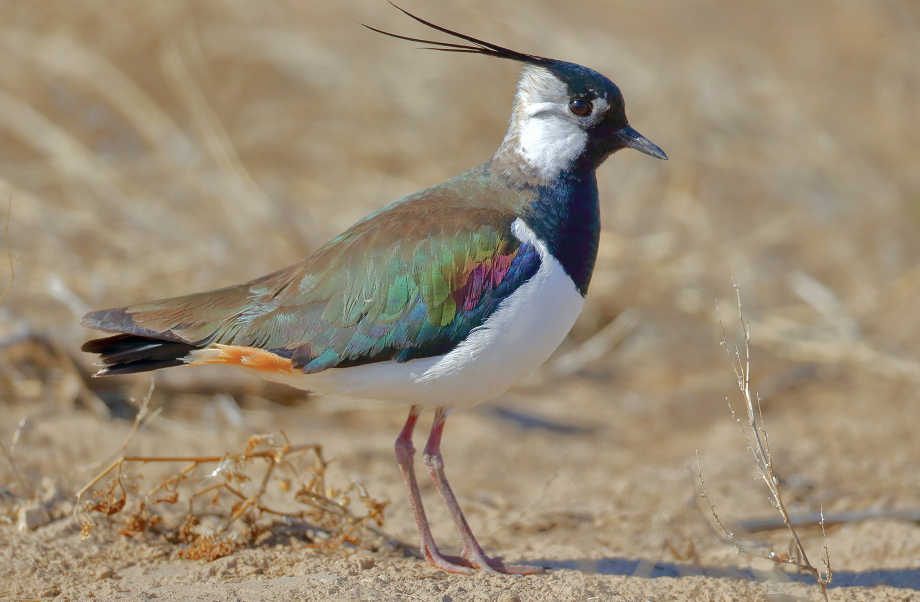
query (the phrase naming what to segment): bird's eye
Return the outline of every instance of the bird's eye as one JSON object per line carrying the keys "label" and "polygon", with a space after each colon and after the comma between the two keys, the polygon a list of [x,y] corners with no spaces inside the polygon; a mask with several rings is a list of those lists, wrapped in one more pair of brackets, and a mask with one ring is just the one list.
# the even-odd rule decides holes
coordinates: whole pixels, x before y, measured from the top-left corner
{"label": "bird's eye", "polygon": [[577,99],[570,101],[569,108],[573,114],[580,116],[584,116],[588,115],[592,111],[592,107],[591,103],[583,99]]}

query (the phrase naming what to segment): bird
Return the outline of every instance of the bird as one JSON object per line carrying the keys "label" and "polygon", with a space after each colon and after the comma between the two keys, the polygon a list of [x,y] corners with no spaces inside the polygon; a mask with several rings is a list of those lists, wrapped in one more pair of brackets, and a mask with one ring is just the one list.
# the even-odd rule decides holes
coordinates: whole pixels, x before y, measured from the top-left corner
{"label": "bird", "polygon": [[[426,21],[393,4],[406,16],[461,43],[414,38],[364,26],[389,37],[425,44],[425,49],[481,55],[514,61],[521,66],[506,137],[488,161],[456,177],[394,201],[357,222],[301,262],[236,286],[87,313],[81,325],[114,334],[86,342],[81,350],[99,355],[97,376],[137,373],[171,367],[219,364],[302,390],[355,399],[408,404],[409,414],[394,447],[419,534],[420,551],[429,564],[450,573],[537,574],[545,569],[488,557],[474,535],[447,480],[440,445],[449,413],[475,406],[503,393],[538,368],[567,336],[584,304],[598,252],[600,219],[596,170],[612,154],[626,147],[665,161],[667,154],[628,124],[622,91],[604,74],[574,63],[518,52]],[[423,454],[424,464],[447,506],[463,544],[458,557],[441,553],[429,528],[414,468],[413,432],[422,410],[434,409],[433,423]]]}

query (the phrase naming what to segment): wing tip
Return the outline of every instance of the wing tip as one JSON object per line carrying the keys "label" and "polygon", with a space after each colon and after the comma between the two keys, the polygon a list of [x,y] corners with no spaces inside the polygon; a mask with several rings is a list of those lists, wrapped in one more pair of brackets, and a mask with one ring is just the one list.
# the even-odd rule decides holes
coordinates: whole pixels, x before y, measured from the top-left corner
{"label": "wing tip", "polygon": [[[117,336],[135,336],[196,346],[200,345],[203,341],[191,341],[174,333],[172,329],[168,329],[161,331],[151,330],[135,323],[134,316],[136,312],[132,311],[132,306],[95,311],[85,314],[81,319],[81,327],[113,333]],[[84,344],[82,351],[99,353],[86,346],[106,339],[94,339]]]}
{"label": "wing tip", "polygon": [[132,316],[128,311],[126,307],[117,308],[93,311],[86,314],[81,318],[81,326],[88,328],[110,332],[121,332],[135,334],[142,334],[136,331],[140,329],[134,324]]}

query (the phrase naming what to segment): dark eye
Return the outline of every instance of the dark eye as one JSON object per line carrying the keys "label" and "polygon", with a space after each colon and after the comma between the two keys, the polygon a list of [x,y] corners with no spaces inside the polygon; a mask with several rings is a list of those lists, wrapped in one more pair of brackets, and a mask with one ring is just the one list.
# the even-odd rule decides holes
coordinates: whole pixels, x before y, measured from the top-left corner
{"label": "dark eye", "polygon": [[584,116],[588,115],[592,111],[592,107],[591,103],[583,99],[577,99],[570,101],[569,106],[570,111],[578,116]]}

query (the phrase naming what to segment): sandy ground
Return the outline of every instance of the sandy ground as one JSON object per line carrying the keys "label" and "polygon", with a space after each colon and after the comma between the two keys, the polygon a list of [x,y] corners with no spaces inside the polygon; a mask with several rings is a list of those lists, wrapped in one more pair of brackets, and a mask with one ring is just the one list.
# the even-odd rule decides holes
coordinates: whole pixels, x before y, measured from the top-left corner
{"label": "sandy ground", "polygon": [[[252,434],[287,434],[292,444],[321,443],[328,464],[326,487],[350,495],[352,513],[363,512],[353,481],[386,506],[380,530],[336,546],[302,524],[232,523],[240,546],[212,562],[186,558],[180,530],[189,502],[152,504],[164,523],[133,538],[121,534],[143,495],[183,466],[149,465],[127,472],[127,506],[110,518],[91,512],[97,526],[82,540],[74,496],[121,449],[150,378],[91,379],[79,318],[86,311],[236,284],[296,262],[380,205],[463,172],[487,159],[504,136],[517,68],[512,62],[430,52],[363,30],[356,21],[413,36],[429,34],[382,1],[198,0],[0,2],[0,202],[10,202],[6,247],[16,276],[0,305],[0,441],[8,457],[0,457],[0,599],[201,600],[631,600],[819,600],[812,578],[780,570],[762,554],[788,552],[791,535],[782,528],[755,529],[755,521],[778,518],[725,398],[741,403],[722,347],[715,298],[731,341],[738,341],[732,282],[740,284],[752,335],[752,389],[760,393],[778,480],[793,518],[826,512],[832,600],[920,600],[920,594],[920,225],[920,11],[910,1],[836,2],[685,0],[502,0],[404,4],[431,20],[516,49],[585,64],[611,77],[624,91],[630,123],[669,153],[668,163],[621,152],[598,170],[603,230],[597,266],[583,314],[547,370],[489,404],[450,417],[443,445],[448,474],[474,530],[491,555],[549,567],[546,575],[505,579],[443,575],[412,555],[417,536],[392,449],[407,410],[312,397],[209,369],[158,372],[148,419],[128,445],[128,454],[218,456],[243,451]],[[225,492],[216,506],[199,497],[188,539],[224,525],[235,501]],[[459,540],[433,485],[423,478],[423,494],[437,540],[454,552]],[[301,510],[281,472],[267,482],[264,498],[273,509]],[[708,494],[724,524],[751,553],[739,554],[721,536],[700,493],[698,452]],[[813,521],[797,529],[810,561],[820,568],[824,537]],[[183,484],[182,496],[237,474],[208,465]],[[262,465],[256,460],[239,486],[251,495]],[[0,288],[11,278],[10,266],[0,254]],[[294,477],[316,474],[299,464]],[[18,529],[23,514],[34,528]]]}
{"label": "sandy ground", "polygon": [[[812,578],[778,571],[770,561],[737,554],[716,537],[710,514],[700,503],[695,450],[699,452],[709,493],[726,524],[741,534],[740,521],[772,516],[763,484],[755,481],[752,461],[726,409],[719,408],[710,419],[675,419],[662,412],[629,403],[629,395],[610,384],[578,376],[555,385],[513,391],[494,404],[455,415],[449,420],[444,452],[448,470],[472,525],[492,555],[551,568],[546,575],[521,578],[447,575],[389,545],[375,552],[345,547],[320,551],[295,534],[244,548],[210,563],[179,558],[180,547],[152,534],[134,539],[118,535],[122,519],[96,516],[97,527],[85,541],[72,515],[73,491],[95,474],[85,466],[118,450],[131,425],[127,420],[102,420],[87,412],[15,407],[5,411],[5,433],[19,416],[29,416],[16,452],[23,474],[55,488],[57,495],[45,503],[53,520],[31,532],[2,526],[0,589],[9,599],[192,600],[765,600],[820,599]],[[867,403],[846,415],[836,411],[834,391],[815,392],[806,386],[770,403],[765,416],[786,498],[793,513],[822,504],[830,521],[842,511],[903,506],[916,499],[918,443],[903,432],[920,414],[915,403],[887,408],[890,420],[876,421],[877,406]],[[356,478],[377,498],[390,500],[383,531],[404,542],[415,545],[414,526],[392,453],[392,441],[403,420],[403,408],[342,409],[337,401],[316,399],[296,408],[243,406],[241,425],[216,424],[205,403],[183,402],[182,410],[170,406],[131,441],[129,454],[209,454],[239,450],[250,433],[283,429],[293,443],[321,441],[330,464],[329,484],[337,488]],[[828,526],[833,574],[832,600],[914,600],[920,598],[920,527],[914,522],[885,517]],[[437,539],[449,550],[458,543],[447,514],[427,478],[422,488]],[[781,553],[790,543],[783,529],[742,535],[741,540],[769,542]],[[821,532],[814,526],[799,529],[807,552],[819,563]],[[877,384],[855,380],[840,386],[870,392]],[[158,468],[147,470],[141,491],[155,483]]]}

